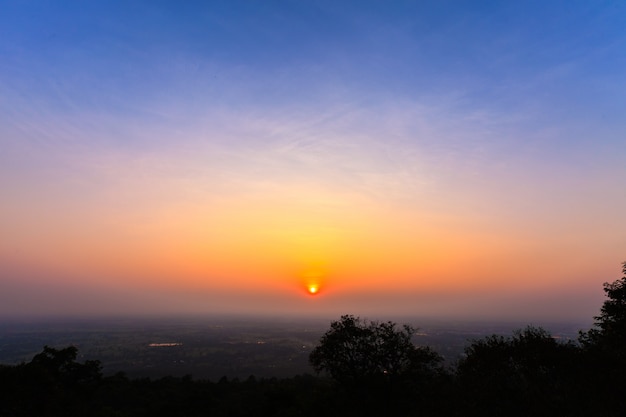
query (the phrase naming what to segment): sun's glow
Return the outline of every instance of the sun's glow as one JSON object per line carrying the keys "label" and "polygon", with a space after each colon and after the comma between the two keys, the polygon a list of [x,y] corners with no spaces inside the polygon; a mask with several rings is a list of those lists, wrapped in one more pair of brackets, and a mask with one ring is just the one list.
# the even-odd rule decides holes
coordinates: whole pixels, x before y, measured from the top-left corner
{"label": "sun's glow", "polygon": [[313,295],[318,293],[319,289],[319,287],[315,284],[310,284],[308,287],[308,292]]}

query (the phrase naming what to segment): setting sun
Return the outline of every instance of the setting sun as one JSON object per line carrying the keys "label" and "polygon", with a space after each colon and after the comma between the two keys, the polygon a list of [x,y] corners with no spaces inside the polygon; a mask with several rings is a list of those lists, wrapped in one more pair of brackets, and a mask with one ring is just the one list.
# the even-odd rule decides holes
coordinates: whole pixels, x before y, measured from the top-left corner
{"label": "setting sun", "polygon": [[626,166],[626,119],[622,117],[626,90],[607,86],[626,85],[626,61],[624,57],[626,2],[569,2],[565,18],[559,2],[491,2],[474,10],[474,2],[451,1],[446,8],[433,1],[386,2],[384,10],[377,1],[313,2],[222,2],[218,8],[210,2],[132,2],[10,2],[0,0],[0,231],[0,325],[10,317],[157,315],[303,315],[327,319],[348,314],[370,317],[434,317],[535,319],[589,321],[603,301],[602,285],[625,258],[624,219]]}

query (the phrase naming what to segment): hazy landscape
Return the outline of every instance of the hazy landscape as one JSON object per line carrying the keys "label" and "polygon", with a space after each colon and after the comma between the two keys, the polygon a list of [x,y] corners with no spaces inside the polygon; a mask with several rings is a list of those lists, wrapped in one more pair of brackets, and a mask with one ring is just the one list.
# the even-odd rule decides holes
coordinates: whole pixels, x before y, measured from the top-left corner
{"label": "hazy landscape", "polygon": [[[224,317],[218,318],[204,317],[170,318],[69,319],[17,321],[0,323],[0,364],[15,364],[29,361],[46,345],[58,348],[75,345],[79,350],[79,360],[100,360],[105,374],[124,372],[132,377],[192,376],[196,378],[216,381],[223,377],[244,379],[252,375],[265,378],[276,377],[282,378],[314,372],[308,361],[309,354],[329,325],[330,320],[318,319],[305,319],[293,320],[277,318]],[[515,322],[492,322],[442,321],[394,318],[395,322],[410,324],[419,329],[412,339],[416,345],[430,346],[444,357],[447,365],[453,365],[462,355],[470,341],[494,334],[509,335],[513,330],[525,327],[527,323]],[[543,326],[562,341],[577,339],[579,330],[589,327],[584,323],[550,323]]]}

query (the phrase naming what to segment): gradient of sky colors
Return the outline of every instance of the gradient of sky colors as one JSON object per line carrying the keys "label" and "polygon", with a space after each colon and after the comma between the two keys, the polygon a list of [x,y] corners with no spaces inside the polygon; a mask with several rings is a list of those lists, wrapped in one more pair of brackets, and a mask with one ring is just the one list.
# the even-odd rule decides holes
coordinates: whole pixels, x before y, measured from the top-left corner
{"label": "gradient of sky colors", "polygon": [[[7,1],[0,4],[0,314],[4,316],[117,314],[238,313],[308,315],[358,314],[374,318],[394,314],[430,316],[592,320],[603,300],[602,283],[617,279],[626,255],[626,3],[619,1],[188,1]],[[320,286],[316,296],[306,294],[309,283]]]}

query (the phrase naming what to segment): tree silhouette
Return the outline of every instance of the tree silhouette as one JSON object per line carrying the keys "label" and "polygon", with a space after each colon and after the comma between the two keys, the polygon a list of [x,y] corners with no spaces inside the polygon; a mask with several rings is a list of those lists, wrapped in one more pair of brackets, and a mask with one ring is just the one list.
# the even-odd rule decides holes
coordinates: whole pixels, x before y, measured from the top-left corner
{"label": "tree silhouette", "polygon": [[332,322],[330,330],[323,335],[318,346],[314,348],[309,357],[310,363],[318,373],[324,371],[328,372],[332,378],[340,382],[348,382],[370,378],[379,378],[392,379],[400,376],[413,374],[417,372],[428,372],[433,371],[441,360],[440,356],[429,348],[416,346],[410,341],[415,330],[411,326],[405,325],[400,328],[393,322],[368,322],[352,315],[343,315],[339,321]]}
{"label": "tree silhouette", "polygon": [[560,343],[542,328],[529,326],[524,329],[515,331],[511,337],[493,335],[473,342],[465,350],[465,357],[458,363],[457,372],[462,394],[466,405],[465,415],[506,415],[511,416],[542,415],[561,412],[569,405],[563,398],[569,398],[569,386],[570,371],[577,356],[577,347],[572,343]]}
{"label": "tree silhouette", "polygon": [[14,367],[0,370],[0,386],[4,399],[0,404],[0,415],[21,415],[54,416],[60,415],[67,416],[76,416],[91,415],[95,405],[93,400],[102,378],[100,361],[87,361],[83,363],[76,362],[77,348],[72,346],[61,349],[57,349],[45,346],[43,352],[36,354],[29,363],[23,363]]}
{"label": "tree silhouette", "polygon": [[599,415],[623,415],[623,410],[626,410],[626,398],[623,394],[626,389],[626,329],[626,261],[622,265],[623,277],[611,283],[604,283],[604,291],[607,298],[602,305],[599,316],[594,317],[595,321],[595,328],[579,333],[579,340],[583,349],[584,356],[580,367],[581,385],[585,390],[584,394],[595,407],[594,412]]}
{"label": "tree silhouette", "polygon": [[604,349],[611,350],[617,354],[624,355],[626,352],[626,262],[623,262],[622,269],[623,277],[611,283],[604,283],[604,291],[608,299],[604,301],[600,315],[595,317],[594,316],[596,328],[580,334],[580,340],[582,344],[588,347],[600,347]]}
{"label": "tree silhouette", "polygon": [[342,408],[337,410],[337,415],[407,415],[410,409],[423,398],[428,397],[431,391],[426,382],[434,380],[442,371],[439,365],[442,357],[428,347],[417,347],[410,341],[416,329],[406,325],[399,327],[394,322],[368,322],[352,315],[343,315],[340,320],[331,323],[331,328],[322,337],[318,346],[314,348],[309,357],[310,362],[316,372],[327,372],[339,385],[337,405]]}

